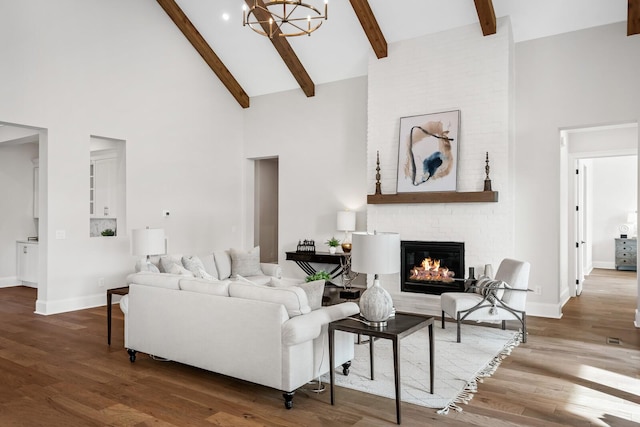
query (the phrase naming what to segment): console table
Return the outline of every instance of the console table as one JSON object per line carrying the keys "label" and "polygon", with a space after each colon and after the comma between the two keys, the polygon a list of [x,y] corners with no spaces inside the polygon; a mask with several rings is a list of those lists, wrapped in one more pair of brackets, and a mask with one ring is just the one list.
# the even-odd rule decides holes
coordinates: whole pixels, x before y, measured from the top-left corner
{"label": "console table", "polygon": [[112,344],[111,343],[112,315],[112,295],[124,295],[128,294],[129,290],[129,286],[124,286],[107,290],[107,328],[108,330],[107,335],[108,345]]}
{"label": "console table", "polygon": [[318,272],[310,263],[314,263],[329,264],[333,265],[337,264],[337,266],[330,271],[329,274],[331,278],[335,278],[343,274],[345,266],[347,266],[349,260],[350,254],[340,253],[332,254],[328,252],[316,252],[314,253],[290,251],[292,252],[286,252],[286,260],[292,260],[308,275],[312,275]]}

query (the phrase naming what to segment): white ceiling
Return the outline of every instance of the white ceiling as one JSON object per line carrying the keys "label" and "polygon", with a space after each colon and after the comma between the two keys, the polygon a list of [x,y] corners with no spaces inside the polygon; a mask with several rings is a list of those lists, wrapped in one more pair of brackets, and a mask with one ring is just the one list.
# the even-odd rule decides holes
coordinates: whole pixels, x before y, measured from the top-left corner
{"label": "white ceiling", "polygon": [[[245,0],[175,0],[250,97],[299,88],[297,83],[268,39],[242,26],[242,6]],[[374,56],[372,49],[348,0],[329,0],[328,20],[311,36],[291,37],[288,40],[314,83],[319,84],[366,75],[369,56]],[[497,19],[510,15],[514,40],[518,42],[627,20],[627,0],[492,0]],[[388,44],[423,35],[472,24],[477,25],[479,35],[481,31],[473,0],[368,0]],[[305,0],[322,8],[323,0]],[[226,22],[222,17],[225,13],[230,17]]]}

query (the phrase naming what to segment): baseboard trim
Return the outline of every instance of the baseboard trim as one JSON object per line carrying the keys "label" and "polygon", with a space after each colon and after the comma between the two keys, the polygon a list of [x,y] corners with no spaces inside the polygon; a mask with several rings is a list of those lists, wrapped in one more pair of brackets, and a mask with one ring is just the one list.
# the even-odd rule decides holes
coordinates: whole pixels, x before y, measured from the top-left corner
{"label": "baseboard trim", "polygon": [[106,305],[106,292],[104,293],[78,298],[73,298],[49,301],[36,300],[36,314],[45,315],[50,315],[98,307]]}
{"label": "baseboard trim", "polygon": [[552,318],[558,319],[562,318],[562,304],[555,304],[534,302],[528,301],[526,305],[527,313],[528,316]]}
{"label": "baseboard trim", "polygon": [[12,287],[19,286],[22,284],[18,281],[16,276],[7,276],[9,277],[4,277],[0,278],[0,288]]}

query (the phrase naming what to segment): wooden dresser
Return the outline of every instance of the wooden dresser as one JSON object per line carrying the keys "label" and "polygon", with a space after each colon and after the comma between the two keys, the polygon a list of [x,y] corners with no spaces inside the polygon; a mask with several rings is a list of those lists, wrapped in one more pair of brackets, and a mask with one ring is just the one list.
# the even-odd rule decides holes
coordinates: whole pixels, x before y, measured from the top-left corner
{"label": "wooden dresser", "polygon": [[618,270],[626,270],[637,271],[637,239],[619,238],[615,238],[615,268]]}

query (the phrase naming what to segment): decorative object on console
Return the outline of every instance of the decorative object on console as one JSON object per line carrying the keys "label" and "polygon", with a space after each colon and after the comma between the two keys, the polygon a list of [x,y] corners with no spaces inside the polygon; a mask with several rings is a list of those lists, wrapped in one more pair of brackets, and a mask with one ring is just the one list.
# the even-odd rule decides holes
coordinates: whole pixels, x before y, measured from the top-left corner
{"label": "decorative object on console", "polygon": [[164,229],[151,229],[148,227],[144,229],[136,229],[132,230],[131,250],[133,255],[144,256],[146,257],[146,261],[140,261],[140,268],[144,262],[146,271],[156,271],[157,269],[150,261],[149,257],[152,255],[161,255],[166,253],[166,242]]}
{"label": "decorative object on console", "polygon": [[392,274],[400,272],[400,235],[396,233],[380,233],[374,232],[374,234],[358,233],[353,233],[353,246],[351,266],[352,270],[359,273],[375,274],[373,284],[362,294],[359,304],[362,316],[369,322],[370,326],[381,328],[385,327],[388,319],[394,312],[392,297],[379,283],[378,274]]}
{"label": "decorative object on console", "polygon": [[115,230],[108,228],[104,230],[101,233],[102,236],[115,236],[116,234]]}
{"label": "decorative object on console", "polygon": [[489,278],[493,278],[493,268],[491,264],[485,264],[484,269],[484,276]]}
{"label": "decorative object on console", "polygon": [[484,191],[492,191],[491,185],[491,181],[489,177],[490,166],[489,165],[489,159],[488,152],[486,152],[485,167],[486,179],[485,177],[484,184]]}
{"label": "decorative object on console", "polygon": [[296,252],[303,253],[315,253],[315,242],[316,241],[304,239],[306,240],[299,241],[298,246],[297,244]]}
{"label": "decorative object on console", "polygon": [[381,195],[381,180],[380,182],[381,177],[380,172],[380,168],[379,151],[377,151],[376,156],[376,173],[375,177],[376,181],[375,188],[375,195]]}
{"label": "decorative object on console", "polygon": [[254,0],[253,5],[248,8],[243,4],[243,26],[247,26],[257,33],[270,38],[274,36],[281,37],[292,37],[306,35],[310,35],[322,25],[323,20],[327,19],[328,13],[327,0],[324,1],[324,14],[317,8],[311,4],[305,3],[299,0],[266,0],[259,4],[257,0]]}
{"label": "decorative object on console", "polygon": [[337,214],[337,231],[345,231],[345,236],[341,245],[344,253],[350,253],[352,246],[349,236],[349,232],[355,231],[356,227],[356,212],[345,210],[347,211],[339,211]]}
{"label": "decorative object on console", "polygon": [[337,249],[337,247],[340,243],[340,241],[334,237],[333,236],[325,242],[329,247],[329,251],[331,254],[335,254]]}
{"label": "decorative object on console", "polygon": [[397,184],[397,193],[457,191],[457,173],[459,142],[460,110],[400,118],[400,125]]}

